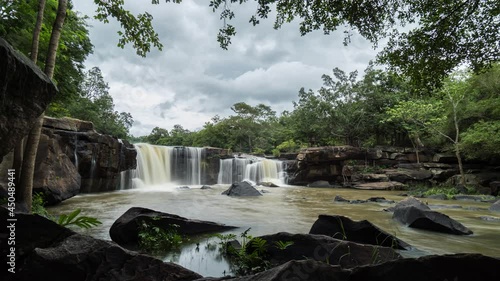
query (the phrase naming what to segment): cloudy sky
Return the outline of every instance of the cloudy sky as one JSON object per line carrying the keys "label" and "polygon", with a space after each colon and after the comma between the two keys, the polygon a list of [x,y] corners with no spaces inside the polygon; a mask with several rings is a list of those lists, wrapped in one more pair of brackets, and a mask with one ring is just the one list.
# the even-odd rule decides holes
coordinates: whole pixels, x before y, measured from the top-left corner
{"label": "cloudy sky", "polygon": [[[262,103],[269,105],[277,112],[293,109],[292,101],[296,100],[300,88],[317,89],[322,85],[321,74],[330,74],[335,66],[347,72],[355,70],[362,72],[377,53],[367,41],[355,36],[348,47],[343,46],[343,29],[326,36],[320,30],[301,37],[297,22],[289,24],[277,31],[272,28],[273,16],[254,27],[247,21],[257,8],[254,3],[232,6],[237,16],[231,23],[236,27],[237,33],[227,51],[220,48],[216,38],[219,29],[222,25],[218,13],[213,13],[206,0],[187,0],[179,4],[165,3],[161,0],[159,5],[151,5],[149,1],[126,1],[128,9],[135,14],[146,11],[153,15],[155,28],[164,46],[163,51],[154,50],[145,58],[139,57],[131,47],[117,48],[119,24],[113,22],[106,24],[90,19],[90,37],[95,47],[94,54],[89,57],[86,63],[87,68],[99,67],[108,83],[118,111],[130,112],[135,120],[131,132],[134,136],[147,135],[156,125],[169,130],[177,123],[190,130],[198,130],[216,114],[224,117],[232,114],[231,105],[238,102],[245,102],[253,106]],[[93,1],[73,1],[76,10],[91,17],[96,13]]]}

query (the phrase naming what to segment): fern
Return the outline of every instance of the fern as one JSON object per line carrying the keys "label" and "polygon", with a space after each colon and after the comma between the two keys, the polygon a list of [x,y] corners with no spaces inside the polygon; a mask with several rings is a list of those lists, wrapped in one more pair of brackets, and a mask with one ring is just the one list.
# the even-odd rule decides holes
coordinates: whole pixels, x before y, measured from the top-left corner
{"label": "fern", "polygon": [[86,229],[102,224],[100,221],[93,217],[81,216],[78,217],[81,211],[82,210],[78,209],[75,210],[69,214],[61,214],[57,222],[57,223],[62,226],[75,225],[81,228],[85,228]]}

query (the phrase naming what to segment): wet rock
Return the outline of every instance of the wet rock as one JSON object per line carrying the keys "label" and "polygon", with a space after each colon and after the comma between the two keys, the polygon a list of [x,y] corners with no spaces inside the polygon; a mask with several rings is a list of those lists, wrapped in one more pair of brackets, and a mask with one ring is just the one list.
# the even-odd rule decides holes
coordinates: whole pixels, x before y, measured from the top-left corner
{"label": "wet rock", "polygon": [[[392,248],[362,244],[337,239],[324,235],[302,234],[293,234],[282,232],[276,234],[261,236],[259,237],[267,241],[266,246],[266,256],[274,267],[292,260],[303,260],[310,259],[318,261],[326,262],[332,265],[340,265],[346,268],[350,268],[358,266],[388,261],[401,258],[401,256]],[[278,249],[275,245],[278,241],[287,242],[294,242],[285,249]],[[250,246],[249,251],[253,250]]]}
{"label": "wet rock", "polygon": [[393,207],[386,209],[386,211],[393,212],[397,208],[403,208],[411,206],[414,206],[423,210],[430,210],[430,208],[425,204],[419,200],[411,196],[404,199],[399,202]]}
{"label": "wet rock", "polygon": [[307,187],[313,187],[326,188],[333,187],[333,185],[329,185],[331,184],[327,181],[315,181],[315,182],[308,184]]}
{"label": "wet rock", "polygon": [[378,246],[391,247],[397,249],[406,249],[410,248],[410,245],[387,233],[366,220],[358,221],[354,221],[344,216],[319,215],[318,219],[314,223],[308,234],[318,234],[330,236],[337,239],[350,241],[358,243],[375,245]]}
{"label": "wet rock", "polygon": [[486,216],[480,216],[480,219],[484,221],[495,222],[500,222],[500,217]]}
{"label": "wet rock", "polygon": [[235,196],[261,196],[263,195],[248,182],[244,181],[237,183],[233,183],[230,187],[230,188],[223,192],[222,191],[222,195]]}
{"label": "wet rock", "polygon": [[374,202],[378,203],[391,204],[396,202],[392,200],[388,200],[383,197],[371,197],[366,200],[369,202]]}
{"label": "wet rock", "polygon": [[203,185],[200,189],[204,190],[208,189],[212,189],[212,187],[207,185]]}
{"label": "wet rock", "polygon": [[393,214],[393,219],[409,227],[451,234],[460,235],[469,235],[473,233],[472,231],[458,222],[446,215],[435,211],[426,210],[415,206],[408,206],[406,207],[396,207]]}
{"label": "wet rock", "polygon": [[191,188],[188,186],[180,186],[176,188],[179,189],[184,190],[188,190]]}
{"label": "wet rock", "polygon": [[267,190],[261,189],[260,191],[262,194],[267,193],[271,193],[271,192]]}
{"label": "wet rock", "polygon": [[499,212],[500,212],[500,200],[497,201],[490,206],[489,209],[490,211]]}
{"label": "wet rock", "polygon": [[453,199],[461,201],[467,201],[486,202],[493,202],[497,199],[496,198],[495,196],[487,195],[455,195],[454,194]]}
{"label": "wet rock", "polygon": [[261,182],[257,185],[260,185],[266,187],[279,187],[279,185],[277,185],[271,182]]}
{"label": "wet rock", "polygon": [[366,200],[362,200],[357,199],[349,201],[350,204],[358,204],[367,203],[367,202]]}
{"label": "wet rock", "polygon": [[396,190],[400,189],[405,186],[402,183],[393,181],[389,181],[387,182],[375,182],[361,183],[357,183],[353,185],[353,188],[357,189],[368,190]]}
{"label": "wet rock", "polygon": [[[167,263],[155,258],[126,250],[112,242],[96,239],[89,236],[78,234],[47,219],[37,215],[17,214],[16,231],[16,273],[12,274],[4,270],[0,273],[0,279],[7,281],[24,281],[33,280],[34,276],[50,276],[50,280],[57,281],[67,281],[105,280],[116,281],[124,280],[137,281],[145,280],[156,281],[193,280],[201,278],[200,275],[173,263]],[[7,245],[7,228],[1,228],[0,233],[0,244]],[[8,213],[6,209],[0,207],[0,220],[6,221]],[[8,247],[0,247],[2,256],[7,256]]]}
{"label": "wet rock", "polygon": [[1,142],[0,149],[0,160],[8,153],[27,135],[36,119],[46,108],[58,91],[56,87],[50,79],[42,72],[38,66],[29,59],[20,53],[14,50],[4,39],[0,38],[0,80],[0,138]]}
{"label": "wet rock", "polygon": [[424,197],[426,198],[440,200],[446,200],[448,199],[446,195],[444,194],[433,194],[435,195],[431,195]]}
{"label": "wet rock", "polygon": [[149,224],[154,225],[163,229],[168,229],[173,224],[178,225],[177,232],[182,235],[189,235],[216,232],[219,232],[236,228],[234,227],[207,221],[189,219],[175,215],[138,207],[132,207],[117,219],[110,228],[110,236],[113,241],[123,246],[133,246],[138,244],[138,237],[139,225],[143,220]]}
{"label": "wet rock", "polygon": [[334,201],[337,202],[344,202],[348,203],[351,201],[347,199],[346,199],[341,196],[337,195],[336,197],[335,195]]}

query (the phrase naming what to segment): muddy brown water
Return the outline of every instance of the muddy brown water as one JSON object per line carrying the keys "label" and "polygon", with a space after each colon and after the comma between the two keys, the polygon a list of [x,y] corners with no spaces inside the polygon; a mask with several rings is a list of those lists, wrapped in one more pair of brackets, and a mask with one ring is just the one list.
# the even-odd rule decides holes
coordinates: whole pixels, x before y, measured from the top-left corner
{"label": "muddy brown water", "polygon": [[[178,189],[174,184],[153,187],[92,194],[79,195],[49,209],[52,214],[68,213],[77,208],[81,209],[84,215],[98,218],[103,224],[89,230],[80,231],[97,238],[109,240],[109,228],[116,219],[131,207],[143,207],[174,214],[193,219],[207,220],[240,227],[232,232],[238,235],[250,227],[249,234],[256,236],[280,232],[307,233],[319,214],[343,215],[355,220],[368,220],[379,227],[412,245],[415,250],[401,252],[405,256],[412,257],[430,254],[465,253],[479,253],[491,256],[500,256],[500,222],[483,221],[479,217],[484,216],[500,217],[499,213],[488,211],[489,203],[465,201],[424,199],[432,208],[448,215],[472,230],[475,234],[468,236],[458,236],[411,229],[392,220],[392,213],[384,212],[391,204],[373,203],[353,204],[339,203],[332,201],[337,194],[349,200],[366,199],[377,196],[396,201],[402,200],[401,191],[374,191],[347,189],[313,188],[288,186],[276,188],[258,188],[269,192],[260,197],[237,198],[220,195],[229,185],[217,185],[203,191],[199,186],[193,186],[189,189]],[[206,236],[192,239],[178,250],[159,256],[162,260],[174,262],[206,276],[222,276],[230,271],[228,262],[214,249],[219,239]]]}

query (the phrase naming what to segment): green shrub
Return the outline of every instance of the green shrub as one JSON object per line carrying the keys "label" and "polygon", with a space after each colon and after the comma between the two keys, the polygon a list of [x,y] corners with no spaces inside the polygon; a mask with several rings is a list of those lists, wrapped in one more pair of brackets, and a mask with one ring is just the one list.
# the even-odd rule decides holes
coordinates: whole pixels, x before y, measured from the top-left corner
{"label": "green shrub", "polygon": [[[179,247],[183,241],[182,235],[178,234],[177,228],[180,226],[175,224],[170,224],[168,228],[164,229],[157,226],[152,223],[149,223],[145,221],[140,221],[138,237],[139,241],[139,247],[146,252],[155,253],[167,251],[173,248]],[[158,219],[153,218],[154,221]]]}
{"label": "green shrub", "polygon": [[49,214],[45,207],[45,201],[43,197],[42,193],[36,193],[32,195],[32,212],[33,214],[37,214],[44,217],[49,218]]}
{"label": "green shrub", "polygon": [[83,216],[77,216],[79,215],[81,211],[80,209],[76,209],[68,215],[64,214],[60,215],[57,221],[58,224],[62,226],[76,225],[78,227],[87,229],[97,225],[102,224],[100,221],[95,218],[91,217]]}

